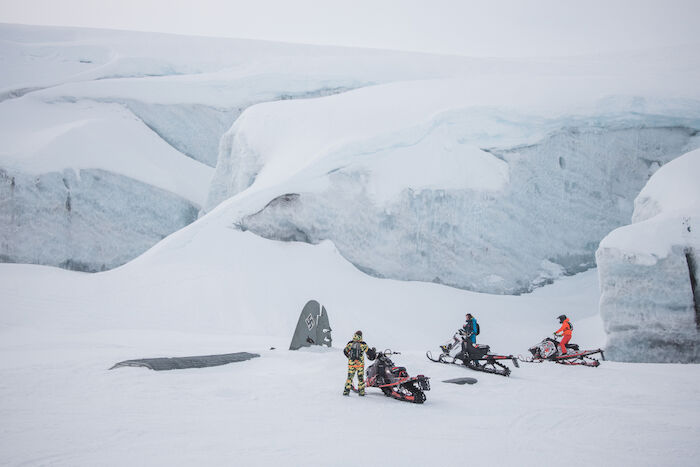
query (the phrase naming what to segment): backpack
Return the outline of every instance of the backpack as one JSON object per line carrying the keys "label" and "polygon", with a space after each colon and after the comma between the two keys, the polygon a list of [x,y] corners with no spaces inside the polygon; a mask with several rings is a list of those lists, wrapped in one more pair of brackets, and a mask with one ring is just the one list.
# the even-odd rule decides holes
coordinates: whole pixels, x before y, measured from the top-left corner
{"label": "backpack", "polygon": [[475,335],[479,335],[480,333],[480,327],[477,321],[474,322],[475,326]]}
{"label": "backpack", "polygon": [[572,332],[573,330],[573,325],[571,321],[569,319],[569,328]]}
{"label": "backpack", "polygon": [[349,350],[346,355],[347,358],[351,360],[360,360],[362,357],[363,352],[362,349],[362,342],[353,342],[349,349]]}

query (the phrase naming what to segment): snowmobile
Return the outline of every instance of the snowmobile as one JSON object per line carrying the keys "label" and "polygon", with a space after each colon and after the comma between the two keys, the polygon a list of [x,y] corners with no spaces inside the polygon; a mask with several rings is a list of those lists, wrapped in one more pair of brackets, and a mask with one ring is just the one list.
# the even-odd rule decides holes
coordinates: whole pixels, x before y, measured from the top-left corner
{"label": "snowmobile", "polygon": [[509,376],[511,369],[502,363],[509,360],[513,363],[515,367],[519,367],[517,358],[512,355],[500,355],[490,353],[490,346],[474,344],[468,338],[462,340],[461,346],[454,346],[460,350],[453,357],[450,351],[441,353],[438,358],[434,358],[430,351],[426,352],[427,358],[434,362],[449,364],[464,365],[474,370],[494,374],[505,376]]}
{"label": "snowmobile", "polygon": [[[378,353],[373,364],[367,368],[366,377],[366,387],[375,387],[381,389],[385,396],[404,401],[421,404],[427,399],[424,392],[430,390],[429,377],[422,375],[411,377],[408,374],[405,367],[396,366],[391,359],[391,355],[400,355],[400,352],[394,352],[388,349]],[[353,385],[352,390],[357,392],[357,390]]]}
{"label": "snowmobile", "polygon": [[524,358],[521,354],[518,359],[524,362],[540,362],[547,360],[566,365],[580,365],[592,367],[600,366],[600,362],[591,356],[599,354],[603,361],[605,358],[603,349],[585,350],[581,350],[577,344],[570,343],[566,343],[567,353],[562,354],[560,345],[560,341],[553,338],[547,337],[540,342],[528,349],[533,356]]}

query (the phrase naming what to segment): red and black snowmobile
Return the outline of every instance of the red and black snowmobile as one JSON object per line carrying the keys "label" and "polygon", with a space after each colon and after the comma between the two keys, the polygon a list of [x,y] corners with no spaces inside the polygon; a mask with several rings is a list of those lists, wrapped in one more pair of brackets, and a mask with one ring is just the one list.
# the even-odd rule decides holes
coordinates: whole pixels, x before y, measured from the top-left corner
{"label": "red and black snowmobile", "polygon": [[[366,377],[366,387],[378,387],[386,396],[400,400],[420,404],[422,404],[426,399],[424,392],[430,390],[429,378],[423,375],[419,375],[412,377],[408,375],[405,367],[396,366],[389,356],[401,354],[388,349],[383,352],[378,352],[375,360],[373,364],[367,368]],[[353,391],[357,391],[356,387],[352,387]]]}
{"label": "red and black snowmobile", "polygon": [[430,351],[426,352],[427,358],[434,362],[449,364],[464,365],[471,369],[478,371],[505,376],[509,376],[511,369],[503,364],[507,361],[511,361],[515,367],[519,367],[518,360],[512,355],[500,355],[490,353],[490,346],[474,344],[467,338],[462,341],[461,346],[454,346],[460,349],[458,353],[452,356],[449,351],[441,353],[438,358],[434,358]]}
{"label": "red and black snowmobile", "polygon": [[567,353],[561,353],[560,342],[556,339],[547,337],[538,344],[528,349],[532,353],[532,357],[527,357],[519,356],[518,358],[524,362],[540,362],[547,360],[566,365],[580,365],[592,367],[597,367],[601,363],[596,359],[591,356],[599,354],[603,361],[605,359],[603,349],[581,350],[577,344],[569,343],[566,344]]}

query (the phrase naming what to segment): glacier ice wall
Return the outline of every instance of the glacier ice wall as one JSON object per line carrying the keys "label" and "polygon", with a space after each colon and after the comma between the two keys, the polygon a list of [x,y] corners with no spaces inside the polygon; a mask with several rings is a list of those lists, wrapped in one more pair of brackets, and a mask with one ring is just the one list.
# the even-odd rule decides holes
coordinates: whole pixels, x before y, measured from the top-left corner
{"label": "glacier ice wall", "polygon": [[[613,125],[568,127],[564,125],[535,144],[486,150],[507,163],[509,181],[501,190],[443,189],[439,187],[405,188],[397,196],[378,202],[373,186],[382,182],[373,179],[372,161],[345,165],[329,172],[324,189],[288,193],[272,201],[260,211],[242,218],[237,225],[266,238],[317,243],[326,239],[332,240],[343,255],[360,269],[379,277],[437,282],[465,289],[494,293],[516,294],[529,291],[562,275],[583,271],[596,265],[594,255],[600,239],[613,229],[627,222],[632,213],[634,198],[654,170],[683,153],[697,130],[681,126],[657,127]],[[259,168],[255,149],[246,144],[245,136],[233,133],[221,146],[239,161],[232,186],[240,189],[252,183]],[[455,140],[440,142],[459,146],[460,136],[454,135]],[[400,179],[402,168],[397,165],[395,176]]]}
{"label": "glacier ice wall", "polygon": [[691,278],[698,278],[697,258],[698,250],[685,248],[679,245],[672,248],[667,257],[657,259],[651,264],[641,261],[637,255],[601,246],[597,253],[601,292],[600,310],[608,337],[606,348],[606,357],[612,360],[630,362],[700,362],[700,332],[697,328],[696,305],[700,297],[694,296]]}
{"label": "glacier ice wall", "polygon": [[211,167],[215,167],[218,154],[219,139],[231,126],[242,110],[238,108],[217,108],[201,104],[157,104],[128,99],[121,102],[166,142],[182,153]]}
{"label": "glacier ice wall", "polygon": [[198,207],[173,194],[127,177],[101,170],[81,170],[77,173],[71,169],[39,175],[30,175],[20,172],[0,169],[0,230],[0,261],[55,265],[68,269],[93,272],[114,268],[132,259],[169,234],[193,222],[197,218]]}
{"label": "glacier ice wall", "polygon": [[662,167],[650,180],[636,199],[632,224],[616,229],[603,239],[596,253],[601,291],[600,309],[608,337],[606,356],[613,360],[633,362],[700,362],[700,265],[700,186],[697,182],[700,171],[700,150],[695,150]]}

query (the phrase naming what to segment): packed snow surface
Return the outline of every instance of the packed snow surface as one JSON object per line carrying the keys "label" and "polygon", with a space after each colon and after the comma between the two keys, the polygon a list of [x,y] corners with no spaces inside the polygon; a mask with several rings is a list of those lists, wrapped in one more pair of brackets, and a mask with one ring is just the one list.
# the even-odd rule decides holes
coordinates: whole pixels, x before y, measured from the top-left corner
{"label": "packed snow surface", "polygon": [[597,253],[601,284],[601,313],[609,336],[608,343],[610,357],[622,361],[685,362],[700,362],[700,289],[698,282],[700,275],[700,238],[698,220],[700,216],[700,185],[697,181],[700,174],[700,150],[695,150],[665,165],[654,174],[636,199],[632,224],[615,230],[603,239]]}
{"label": "packed snow surface", "polygon": [[[482,330],[478,340],[500,353],[522,353],[558,327],[556,317],[564,311],[575,323],[574,341],[586,348],[599,348],[606,341],[597,309],[597,276],[594,270],[561,280],[523,296],[484,295],[433,284],[370,278],[345,261],[331,244],[278,243],[229,228],[216,210],[125,266],[105,273],[88,274],[30,265],[0,265],[0,425],[0,461],[13,465],[123,465],[127,463],[158,465],[307,465],[354,465],[358,460],[390,455],[388,465],[447,464],[463,457],[467,448],[472,462],[491,465],[537,465],[561,455],[562,444],[552,440],[557,432],[574,432],[581,441],[566,444],[569,465],[689,465],[700,453],[696,440],[700,434],[698,366],[603,363],[598,368],[564,367],[552,363],[522,364],[507,378],[429,362],[423,353],[446,340],[463,322],[467,310],[478,318]],[[432,387],[423,406],[388,399],[371,387],[366,398],[340,396],[347,370],[341,347],[360,328],[369,345],[403,352],[393,360],[413,374],[429,375]],[[261,354],[260,359],[212,368],[155,372],[142,368],[109,369],[114,363],[128,359],[229,353],[242,351]],[[313,297],[327,308],[336,345],[332,347],[287,351],[302,306]],[[462,376],[477,377],[476,385],[456,386],[441,381]],[[349,459],[348,438],[364,448]]]}

